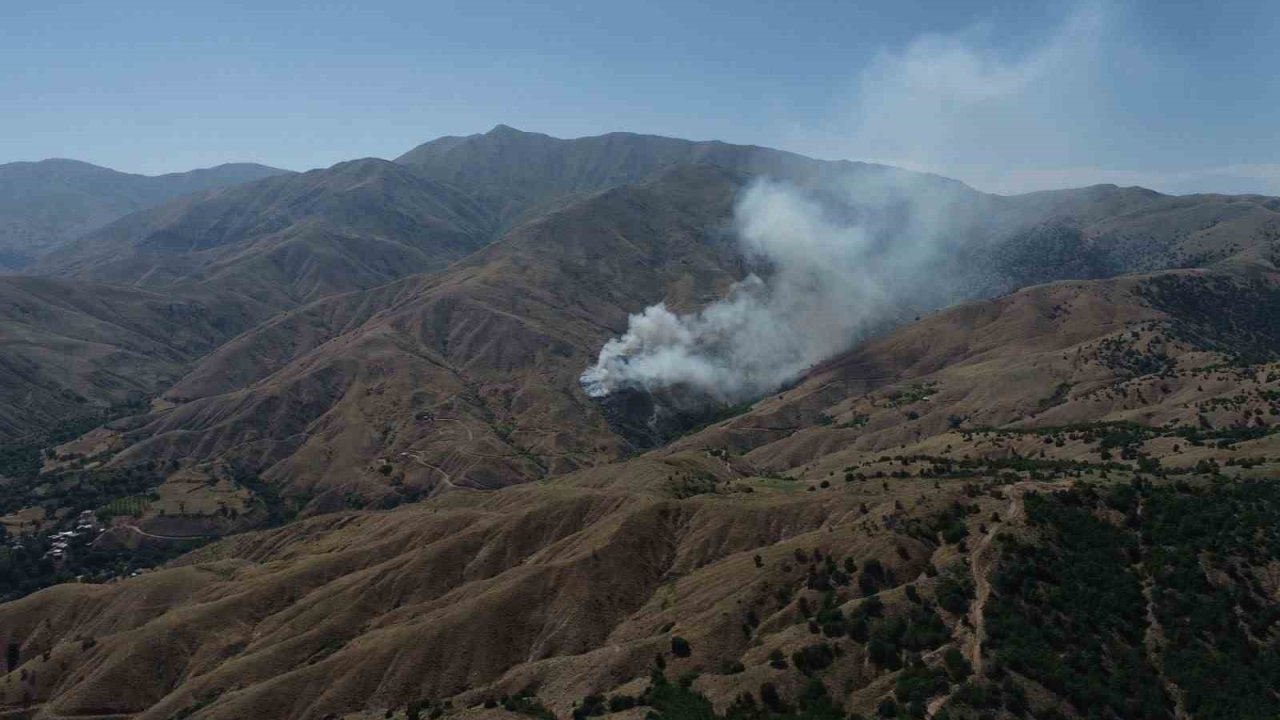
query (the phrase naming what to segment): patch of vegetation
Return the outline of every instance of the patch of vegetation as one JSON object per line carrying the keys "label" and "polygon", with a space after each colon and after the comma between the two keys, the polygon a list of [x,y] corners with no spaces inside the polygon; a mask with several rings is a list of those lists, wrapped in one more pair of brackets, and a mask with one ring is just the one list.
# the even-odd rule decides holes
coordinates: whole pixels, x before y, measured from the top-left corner
{"label": "patch of vegetation", "polygon": [[137,412],[145,408],[145,404],[126,404],[109,409],[100,414],[93,414],[67,419],[41,436],[18,442],[0,444],[0,476],[23,481],[33,481],[39,474],[44,456],[52,457],[52,447],[72,440],[113,418]]}
{"label": "patch of vegetation", "polygon": [[1280,487],[1272,481],[1241,483],[1222,482],[1198,489],[1187,485],[1143,488],[1141,537],[1148,548],[1143,567],[1153,583],[1154,612],[1167,640],[1162,659],[1165,674],[1181,689],[1186,711],[1195,718],[1275,718],[1280,677],[1280,610],[1262,584],[1267,568],[1280,557]]}
{"label": "patch of vegetation", "polygon": [[904,613],[887,616],[872,623],[867,649],[871,661],[883,668],[896,669],[903,667],[906,655],[934,649],[951,640],[951,632],[936,612],[928,605],[913,606]]}
{"label": "patch of vegetation", "polygon": [[944,694],[950,689],[947,672],[941,668],[928,666],[917,660],[901,671],[895,681],[894,694],[896,701],[906,706],[908,717],[923,717],[925,705],[931,698]]}
{"label": "patch of vegetation", "polygon": [[134,495],[115,498],[100,508],[95,513],[100,521],[105,522],[113,517],[120,516],[138,517],[144,512],[147,506],[159,497],[154,494],[149,495]]}
{"label": "patch of vegetation", "polygon": [[26,540],[19,546],[0,546],[0,601],[13,600],[58,583],[78,581],[83,582],[104,582],[116,577],[125,577],[135,572],[157,567],[206,543],[203,539],[159,544],[146,544],[135,550],[101,550],[89,545],[90,538],[82,538],[72,541],[64,560],[58,561],[48,555],[53,546],[48,536],[36,536]]}
{"label": "patch of vegetation", "polygon": [[708,473],[696,472],[689,474],[676,476],[668,481],[671,495],[678,499],[683,499],[706,494],[716,494],[718,490],[718,480]]}
{"label": "patch of vegetation", "polygon": [[154,462],[138,465],[62,471],[11,485],[0,498],[0,512],[11,513],[26,507],[44,507],[51,517],[57,509],[73,514],[86,510],[98,510],[119,498],[141,495],[163,483],[163,476]]}
{"label": "patch of vegetation", "polygon": [[992,580],[993,594],[986,606],[987,647],[997,665],[1029,677],[1070,701],[1077,709],[1117,718],[1166,717],[1172,707],[1155,668],[1142,650],[1145,605],[1140,578],[1130,567],[1138,558],[1137,540],[1129,531],[1097,517],[1092,511],[1095,497],[1075,491],[1050,495],[1028,494],[1025,499],[1028,521],[1043,532],[1043,543],[1026,544],[1009,535],[1000,535],[1001,562]]}
{"label": "patch of vegetation", "polygon": [[939,606],[946,611],[956,615],[961,615],[968,612],[970,602],[974,596],[974,589],[972,579],[962,568],[958,571],[953,569],[949,570],[939,578],[935,592],[936,598]]}
{"label": "patch of vegetation", "polygon": [[1170,336],[1198,348],[1223,353],[1240,365],[1255,364],[1277,359],[1280,355],[1280,315],[1274,311],[1280,304],[1280,289],[1267,281],[1212,275],[1158,275],[1143,283],[1138,291],[1152,306],[1173,316],[1174,320],[1169,329]]}
{"label": "patch of vegetation", "polygon": [[853,413],[849,419],[839,424],[838,427],[845,429],[863,427],[867,425],[870,419],[869,415],[861,413]]}
{"label": "patch of vegetation", "polygon": [[262,480],[257,474],[237,465],[228,468],[230,479],[235,485],[247,488],[252,494],[254,502],[264,510],[266,517],[265,526],[274,527],[285,524],[293,520],[305,503],[301,499],[283,497],[275,486]]}
{"label": "patch of vegetation", "polygon": [[924,383],[914,383],[902,388],[896,389],[884,396],[890,407],[900,407],[927,400],[937,391],[938,383],[933,381]]}
{"label": "patch of vegetation", "polygon": [[1041,399],[1038,404],[1038,409],[1042,412],[1065,402],[1072,387],[1070,383],[1063,382],[1058,384],[1055,388],[1053,394],[1048,397]]}
{"label": "patch of vegetation", "polygon": [[[555,715],[537,698],[533,688],[528,687],[512,695],[502,697],[498,702],[506,711],[544,720],[556,720]],[[610,711],[615,712],[623,708],[614,708],[611,702]]]}
{"label": "patch of vegetation", "polygon": [[1099,341],[1096,347],[1097,360],[1121,376],[1130,378],[1170,372],[1174,366],[1174,360],[1167,355],[1163,346],[1149,340],[1145,345],[1140,345],[1137,330],[1129,333],[1110,336]]}
{"label": "patch of vegetation", "polygon": [[1172,718],[1176,701],[1192,718],[1274,718],[1280,677],[1280,612],[1262,578],[1280,557],[1280,487],[1273,482],[1215,482],[1159,484],[1137,481],[1101,490],[1087,485],[1049,495],[1026,496],[1028,520],[1036,532],[1030,541],[999,535],[1000,557],[986,611],[990,673],[1012,671],[1032,679],[1068,700],[1078,712],[1105,718]]}
{"label": "patch of vegetation", "polygon": [[638,705],[650,707],[651,711],[648,716],[665,720],[857,720],[849,718],[821,680],[815,677],[809,678],[799,696],[791,701],[784,699],[776,686],[768,682],[762,684],[757,693],[747,692],[740,695],[724,715],[717,714],[709,700],[691,688],[692,678],[683,678],[677,683],[670,682],[660,671],[654,671],[649,688],[637,701]]}

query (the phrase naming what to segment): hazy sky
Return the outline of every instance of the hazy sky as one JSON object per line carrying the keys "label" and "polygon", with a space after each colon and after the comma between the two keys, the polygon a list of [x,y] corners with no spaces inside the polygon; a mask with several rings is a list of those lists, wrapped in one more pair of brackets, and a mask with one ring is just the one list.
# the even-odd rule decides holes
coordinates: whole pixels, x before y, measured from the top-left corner
{"label": "hazy sky", "polygon": [[302,170],[360,156],[392,157],[433,136],[482,132],[498,123],[569,137],[621,130],[776,146],[821,157],[881,160],[959,177],[983,189],[1005,192],[1101,182],[1142,184],[1166,191],[1280,192],[1280,28],[1274,1],[1197,3],[1160,1],[1038,3],[1015,1],[760,2],[735,0],[637,2],[327,1],[46,0],[0,4],[0,162],[68,156],[128,171],[157,173],[243,160]]}

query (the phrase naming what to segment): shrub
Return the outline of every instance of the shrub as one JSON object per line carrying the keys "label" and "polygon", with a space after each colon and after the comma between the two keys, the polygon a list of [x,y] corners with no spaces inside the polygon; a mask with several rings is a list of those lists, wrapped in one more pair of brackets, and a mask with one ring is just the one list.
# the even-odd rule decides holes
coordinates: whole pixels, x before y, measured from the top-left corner
{"label": "shrub", "polygon": [[618,695],[610,698],[608,702],[608,706],[609,712],[614,713],[623,711],[637,706],[637,698],[627,695]]}
{"label": "shrub", "polygon": [[574,720],[581,720],[584,718],[602,715],[606,714],[607,708],[605,700],[601,695],[593,694],[584,698],[573,712],[573,716]]}
{"label": "shrub", "polygon": [[783,653],[780,649],[776,648],[769,653],[769,664],[776,669],[785,669],[787,666],[787,662]]}
{"label": "shrub", "polygon": [[691,654],[691,647],[688,641],[682,637],[678,636],[673,636],[671,640],[671,649],[674,656],[681,658],[688,658]]}
{"label": "shrub", "polygon": [[953,681],[960,682],[966,679],[972,672],[972,668],[970,664],[964,657],[962,653],[955,647],[950,647],[943,653],[943,660],[948,673]]}
{"label": "shrub", "polygon": [[807,646],[793,653],[791,657],[792,664],[803,673],[807,674],[825,669],[831,665],[835,657],[833,649],[826,643],[816,643]]}

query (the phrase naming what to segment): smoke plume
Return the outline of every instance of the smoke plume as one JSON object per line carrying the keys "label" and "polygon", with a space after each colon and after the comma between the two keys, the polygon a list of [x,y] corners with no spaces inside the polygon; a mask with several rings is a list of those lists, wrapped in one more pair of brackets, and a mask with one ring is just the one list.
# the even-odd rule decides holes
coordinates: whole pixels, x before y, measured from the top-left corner
{"label": "smoke plume", "polygon": [[795,377],[811,365],[838,352],[899,313],[931,304],[930,298],[950,291],[953,284],[924,279],[928,269],[937,265],[956,228],[950,225],[963,190],[943,180],[878,168],[851,176],[835,193],[825,187],[820,195],[780,181],[758,180],[740,195],[734,213],[734,230],[744,255],[763,269],[738,283],[727,297],[693,314],[677,315],[660,303],[631,316],[627,332],[603,346],[596,364],[581,376],[587,394],[598,398],[624,389],[651,391],[680,386],[729,404],[755,398]]}
{"label": "smoke plume", "polygon": [[[679,316],[660,303],[632,316],[626,333],[608,342],[580,380],[588,394],[599,397],[626,390],[657,392],[675,388],[683,399],[701,396],[726,404],[757,398],[872,333],[918,312],[999,288],[979,277],[983,269],[973,253],[975,238],[995,232],[997,219],[983,216],[982,196],[962,185],[935,177],[865,165],[840,181],[794,184],[779,180],[758,180],[740,195],[734,213],[734,230],[744,255],[762,269],[739,283],[727,297],[695,313]],[[831,133],[807,129],[826,149],[863,157],[877,157],[910,167],[949,171],[985,159],[1004,165],[1046,153],[1071,154],[1073,133],[1079,133],[1088,118],[1075,115],[1065,122],[1062,109],[1094,104],[1068,101],[1091,87],[1105,6],[1088,1],[1041,44],[1014,58],[995,53],[963,36],[926,36],[896,51],[884,52],[856,77],[857,103]]]}

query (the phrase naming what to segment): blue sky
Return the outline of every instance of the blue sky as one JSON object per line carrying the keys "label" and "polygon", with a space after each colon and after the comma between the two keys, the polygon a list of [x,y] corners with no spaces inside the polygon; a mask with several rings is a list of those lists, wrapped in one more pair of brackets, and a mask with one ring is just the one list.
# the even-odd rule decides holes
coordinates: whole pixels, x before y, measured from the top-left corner
{"label": "blue sky", "polygon": [[302,170],[361,156],[392,157],[434,136],[481,132],[498,123],[569,137],[621,130],[776,146],[826,158],[873,159],[957,176],[983,189],[1008,192],[1103,182],[1145,185],[1168,191],[1280,192],[1280,28],[1273,3],[1096,2],[756,2],[749,0],[690,2],[376,2],[51,0],[0,5],[0,162],[69,156],[127,171],[157,173],[243,160]]}

